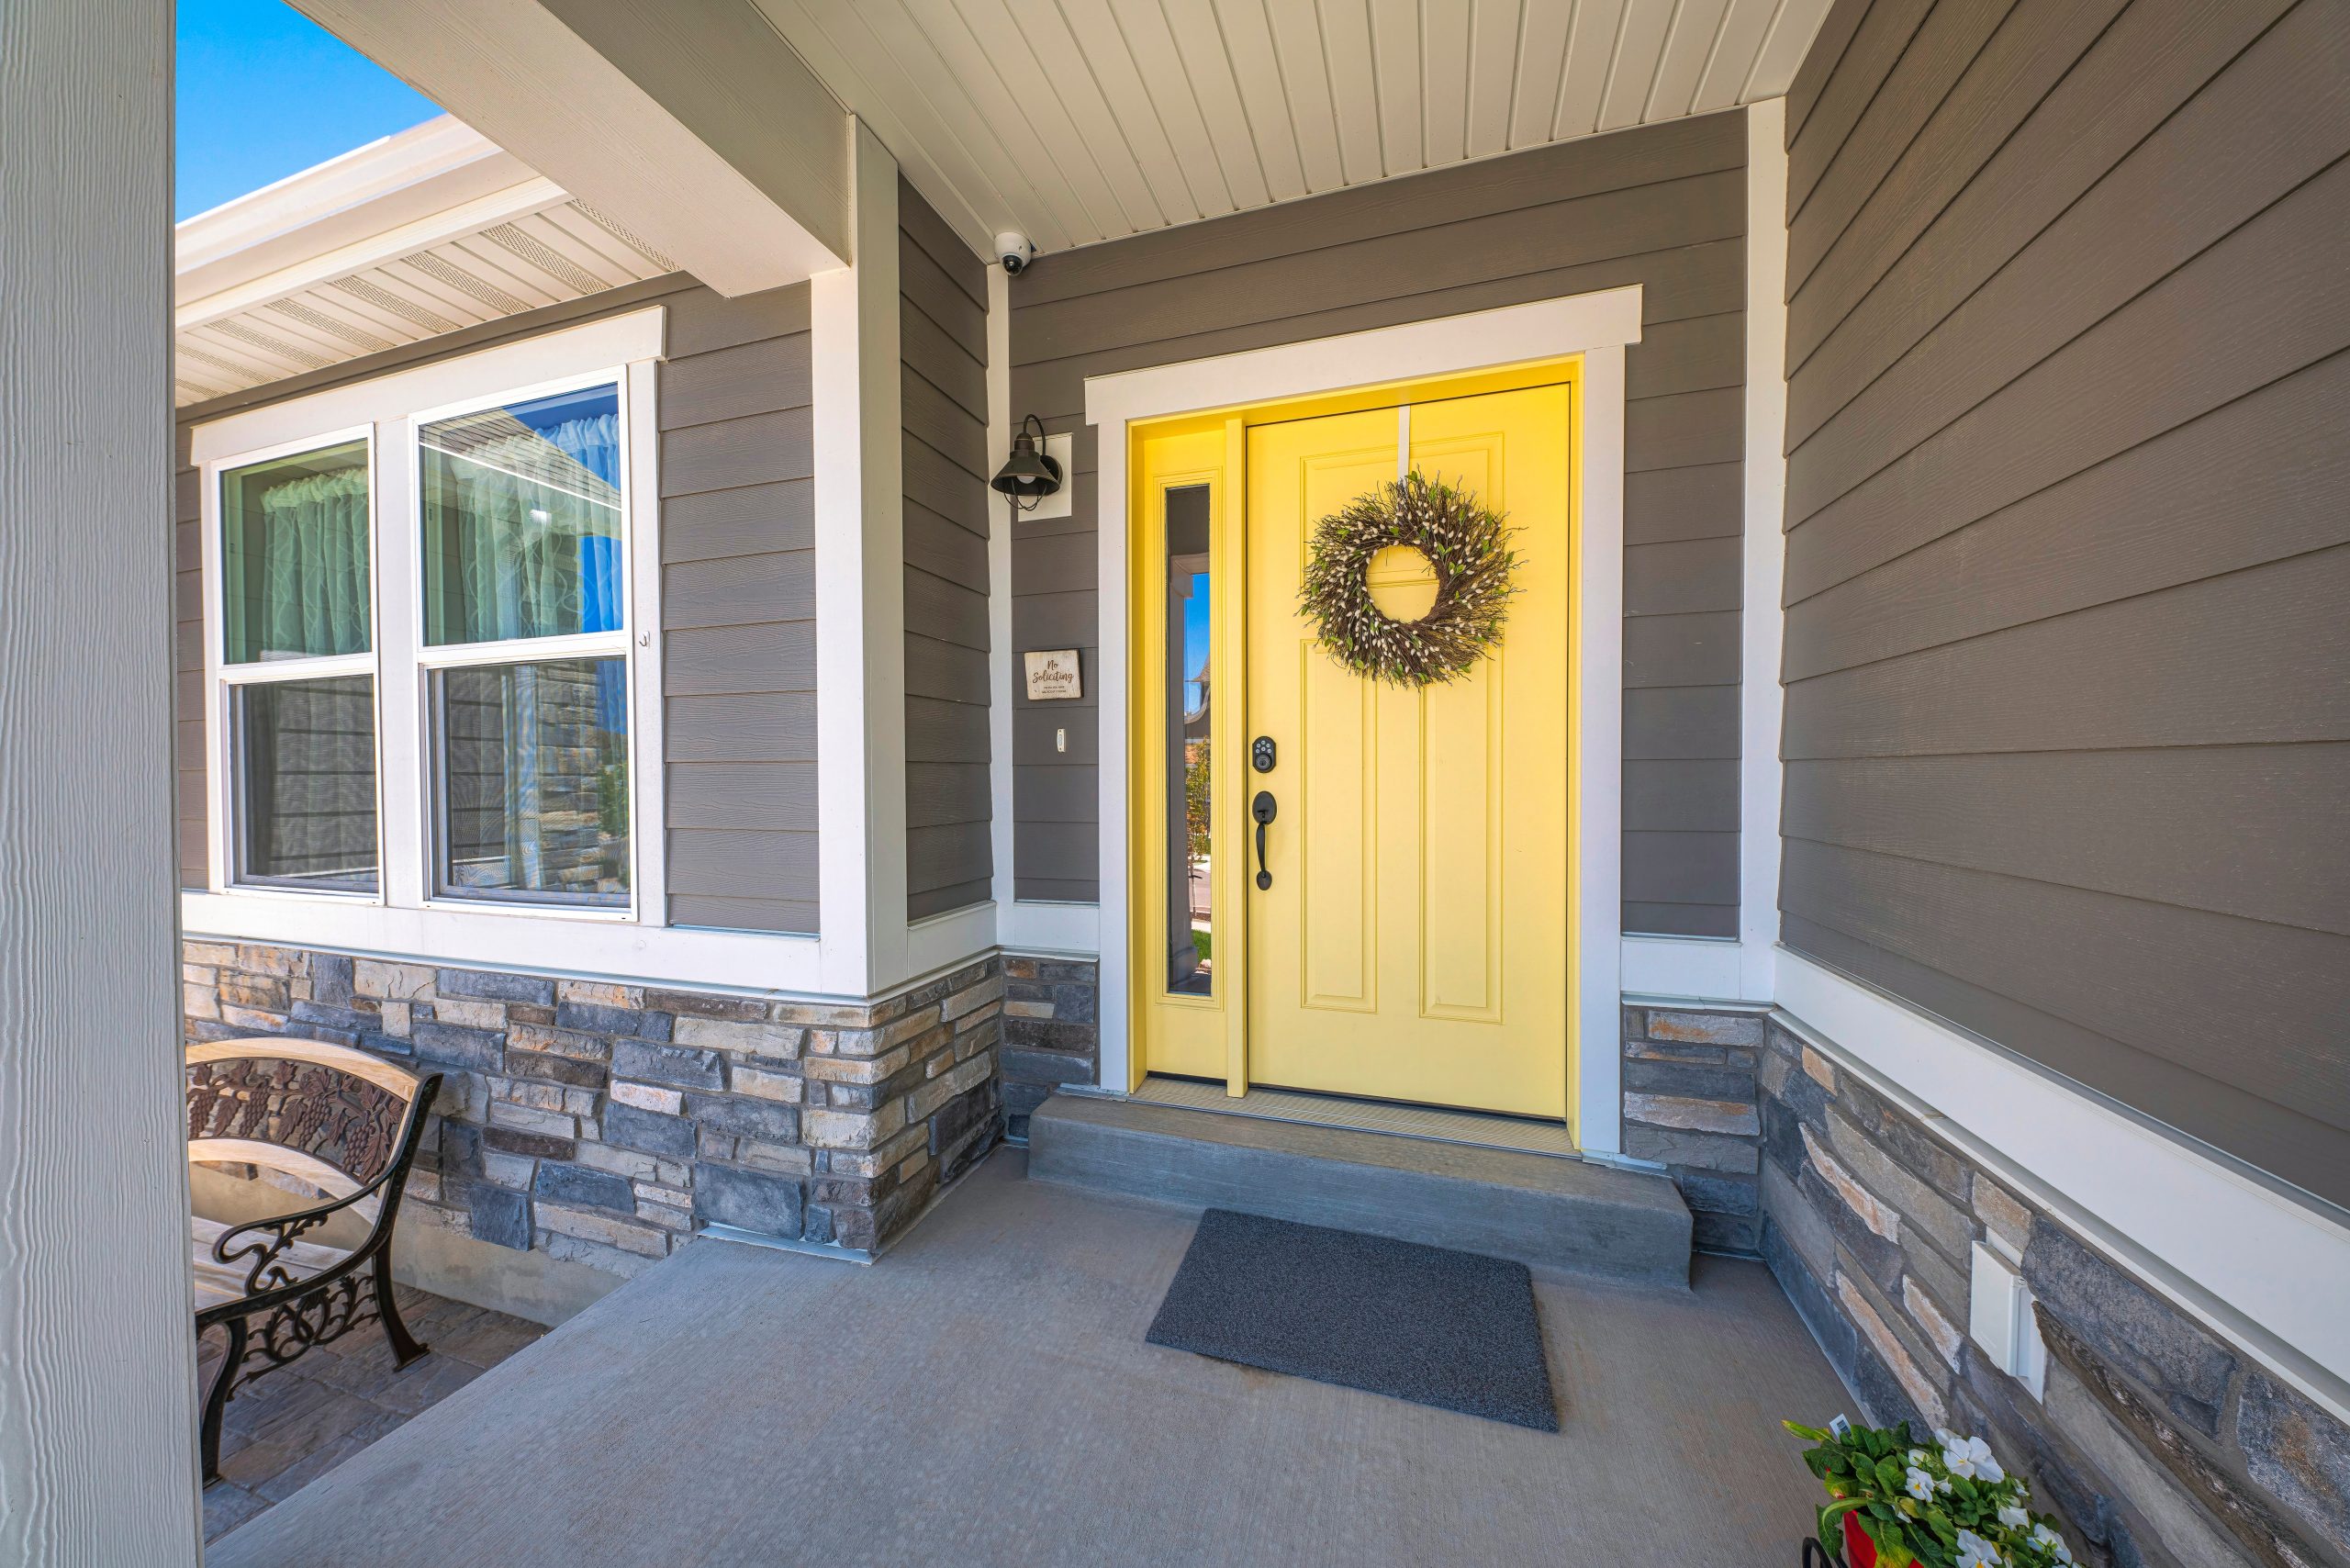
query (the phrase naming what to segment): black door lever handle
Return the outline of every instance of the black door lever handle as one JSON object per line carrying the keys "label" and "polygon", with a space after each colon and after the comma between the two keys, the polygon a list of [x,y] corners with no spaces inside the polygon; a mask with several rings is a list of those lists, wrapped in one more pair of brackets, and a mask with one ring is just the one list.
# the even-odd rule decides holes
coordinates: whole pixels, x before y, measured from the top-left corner
{"label": "black door lever handle", "polygon": [[1266,867],[1267,850],[1267,827],[1277,816],[1277,802],[1270,790],[1259,790],[1253,799],[1251,812],[1255,823],[1255,845],[1259,867],[1256,877],[1256,885],[1259,890],[1269,890],[1271,885],[1271,878]]}

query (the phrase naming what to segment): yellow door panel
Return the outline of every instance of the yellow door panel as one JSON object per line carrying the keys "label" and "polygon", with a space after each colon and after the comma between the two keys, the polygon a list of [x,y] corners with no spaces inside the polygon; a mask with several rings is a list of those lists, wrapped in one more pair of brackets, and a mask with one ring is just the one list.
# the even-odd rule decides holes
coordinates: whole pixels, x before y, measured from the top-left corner
{"label": "yellow door panel", "polygon": [[1281,834],[1280,877],[1294,877],[1299,885],[1299,1007],[1364,1013],[1377,1008],[1376,893],[1379,848],[1376,837],[1376,710],[1366,689],[1307,648],[1299,648],[1297,747],[1293,758],[1301,818],[1317,824],[1315,835]]}
{"label": "yellow door panel", "polygon": [[[1397,413],[1388,409],[1251,429],[1248,443],[1248,735],[1273,734],[1280,761],[1272,774],[1248,774],[1248,793],[1271,792],[1281,812],[1265,834],[1270,896],[1249,882],[1252,973],[1280,994],[1278,1011],[1337,1034],[1358,1028],[1380,1005],[1381,980],[1380,711],[1370,687],[1323,657],[1297,624],[1285,637],[1259,639],[1256,606],[1277,605],[1291,622],[1307,556],[1307,536],[1293,524],[1299,515],[1320,516],[1396,475]],[[1281,499],[1291,528],[1261,531],[1253,525],[1260,493]],[[1268,1082],[1255,1047],[1259,1036],[1251,1026],[1251,1080]],[[1285,716],[1278,732],[1259,718],[1273,711]]]}
{"label": "yellow door panel", "polygon": [[1419,947],[1424,1006],[1428,1016],[1504,1024],[1501,1004],[1501,847],[1500,777],[1490,741],[1499,727],[1503,678],[1497,662],[1490,661],[1466,682],[1429,689],[1421,693],[1421,846],[1423,882]]}
{"label": "yellow door panel", "polygon": [[[1246,732],[1275,740],[1280,766],[1242,787],[1276,797],[1264,860],[1271,887],[1248,886],[1248,1078],[1259,1083],[1549,1116],[1564,1115],[1567,1069],[1568,762],[1572,533],[1569,386],[1554,385],[1415,405],[1404,420],[1394,408],[1254,426],[1247,437]],[[1411,465],[1470,489],[1509,514],[1521,563],[1503,645],[1461,681],[1407,690],[1348,675],[1318,649],[1297,609],[1298,587],[1314,523],[1354,497],[1396,476],[1406,422]],[[1373,594],[1392,614],[1412,614],[1433,596],[1427,562],[1392,550],[1372,564]]]}

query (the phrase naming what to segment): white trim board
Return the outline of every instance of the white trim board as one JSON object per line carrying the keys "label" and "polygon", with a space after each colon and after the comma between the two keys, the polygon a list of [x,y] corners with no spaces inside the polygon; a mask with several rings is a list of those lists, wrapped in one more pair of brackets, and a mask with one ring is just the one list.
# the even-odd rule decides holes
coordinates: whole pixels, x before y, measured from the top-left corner
{"label": "white trim board", "polygon": [[1742,539],[1739,971],[1734,995],[1753,1001],[1772,998],[1779,924],[1780,823],[1784,772],[1781,761],[1784,555],[1786,306],[1785,302],[1787,158],[1784,141],[1785,101],[1782,96],[1749,106],[1745,115],[1748,138],[1746,246],[1744,506]]}
{"label": "white trim board", "polygon": [[1672,997],[1722,1003],[1768,1004],[1769,993],[1758,996],[1748,993],[1743,945],[1734,938],[1687,937],[1628,934],[1621,940],[1620,986],[1627,994]]}
{"label": "white trim board", "polygon": [[811,391],[813,403],[816,560],[820,915],[822,989],[837,994],[877,994],[918,975],[942,971],[991,951],[997,939],[997,906],[991,900],[911,923],[907,919],[908,868],[903,491],[898,165],[867,126],[855,122],[853,223],[860,264],[819,274],[811,282]]}
{"label": "white trim board", "polygon": [[876,1002],[998,952],[993,939],[974,942],[972,933],[989,924],[989,905],[951,913],[916,925],[916,932],[936,929],[939,958],[871,991],[834,990],[826,985],[816,935],[681,926],[649,929],[616,923],[566,923],[521,910],[392,909],[356,901],[290,900],[189,890],[180,894],[181,924],[187,941],[249,943],[353,954],[393,962],[677,987],[704,991],[852,1006]]}
{"label": "white trim board", "polygon": [[2237,1344],[2343,1420],[2350,1416],[2350,1228],[1987,1042],[1783,946],[1777,956],[1778,1003],[1788,1025],[1862,1067],[1909,1110],[2016,1189],[2222,1337]]}
{"label": "white trim board", "polygon": [[999,936],[1005,950],[1098,959],[1101,954],[1101,908],[1100,904],[1038,901],[1013,901],[999,906]]}
{"label": "white trim board", "polygon": [[[822,990],[862,993],[874,980],[875,937],[889,895],[876,863],[875,797],[890,785],[877,746],[894,714],[896,753],[903,755],[902,684],[893,694],[879,686],[902,620],[902,584],[890,582],[875,559],[886,535],[901,549],[902,506],[897,461],[896,263],[894,167],[881,178],[886,155],[861,127],[852,125],[852,226],[878,242],[886,214],[889,242],[858,247],[866,265],[821,273],[811,280],[811,336],[817,639],[820,944]],[[888,362],[879,361],[879,295],[889,296]],[[901,833],[895,888],[901,920],[904,882]],[[901,636],[895,655],[902,676]]]}
{"label": "white trim board", "polygon": [[[1010,932],[1016,902],[1016,841],[1013,700],[1013,522],[1010,503],[990,488],[987,496],[989,596],[989,692],[991,894],[997,907],[999,933]],[[986,369],[988,469],[993,475],[1008,457],[1012,440],[1010,278],[999,264],[988,267],[987,363]]]}
{"label": "white trim board", "polygon": [[1572,1105],[1578,1146],[1598,1155],[1620,1153],[1620,840],[1623,453],[1626,346],[1641,339],[1641,289],[1629,286],[1086,379],[1086,421],[1099,427],[1098,529],[1101,898],[1096,935],[1101,967],[1101,1083],[1121,1091],[1130,1080],[1127,845],[1128,609],[1127,424],[1138,420],[1583,354],[1583,450],[1575,456],[1581,495],[1581,599],[1574,610],[1589,632],[1576,648],[1582,720],[1579,835],[1582,883],[1576,893],[1578,1079]]}

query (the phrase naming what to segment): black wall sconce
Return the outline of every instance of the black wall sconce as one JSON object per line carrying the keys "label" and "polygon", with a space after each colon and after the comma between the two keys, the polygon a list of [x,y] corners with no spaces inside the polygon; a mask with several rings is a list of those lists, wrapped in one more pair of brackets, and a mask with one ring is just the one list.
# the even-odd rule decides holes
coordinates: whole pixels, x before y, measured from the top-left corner
{"label": "black wall sconce", "polygon": [[1012,498],[1017,511],[1032,510],[1046,498],[1058,492],[1064,478],[1061,464],[1040,450],[1046,432],[1040,419],[1032,413],[1024,418],[1007,461],[990,481],[992,488]]}

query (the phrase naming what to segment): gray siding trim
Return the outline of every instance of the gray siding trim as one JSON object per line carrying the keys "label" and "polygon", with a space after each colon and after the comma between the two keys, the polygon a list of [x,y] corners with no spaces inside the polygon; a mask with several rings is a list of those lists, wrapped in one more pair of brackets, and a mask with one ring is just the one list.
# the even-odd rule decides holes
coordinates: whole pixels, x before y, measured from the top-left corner
{"label": "gray siding trim", "polygon": [[[1744,118],[1735,112],[1616,133],[1042,258],[1013,284],[1013,406],[1078,433],[1072,518],[1014,527],[1013,648],[1080,647],[1091,699],[1096,629],[1097,437],[1081,423],[1084,377],[1629,284],[1643,286],[1644,340],[1627,353],[1627,824],[1626,929],[1677,935],[1734,935],[1739,890],[1735,844],[1744,367]],[[1091,701],[1032,711],[1015,688],[1015,890],[1019,898],[1093,901],[1100,895],[1094,761],[1102,743]],[[1725,828],[1718,797],[1725,773],[1732,794]]]}
{"label": "gray siding trim", "polygon": [[185,464],[190,429],[203,420],[658,302],[667,309],[667,358],[659,370],[666,797],[666,844],[670,924],[798,933],[817,931],[811,389],[804,286],[730,300],[675,275],[513,318],[193,408],[181,415],[173,523],[177,580],[177,750],[183,884],[200,887],[207,875],[198,475]]}
{"label": "gray siding trim", "polygon": [[2333,0],[2193,6],[2165,0],[2018,0],[1974,17],[1903,0],[1841,0],[1821,38],[1850,40],[1819,72],[1816,108],[1791,119],[1790,387],[1783,906],[1786,943],[2339,1204],[2350,1193],[2350,285],[2338,258],[2350,221],[2350,34]]}
{"label": "gray siding trim", "polygon": [[899,187],[905,571],[903,576],[906,677],[907,919],[919,920],[992,898],[989,630],[986,268],[902,178]]}

